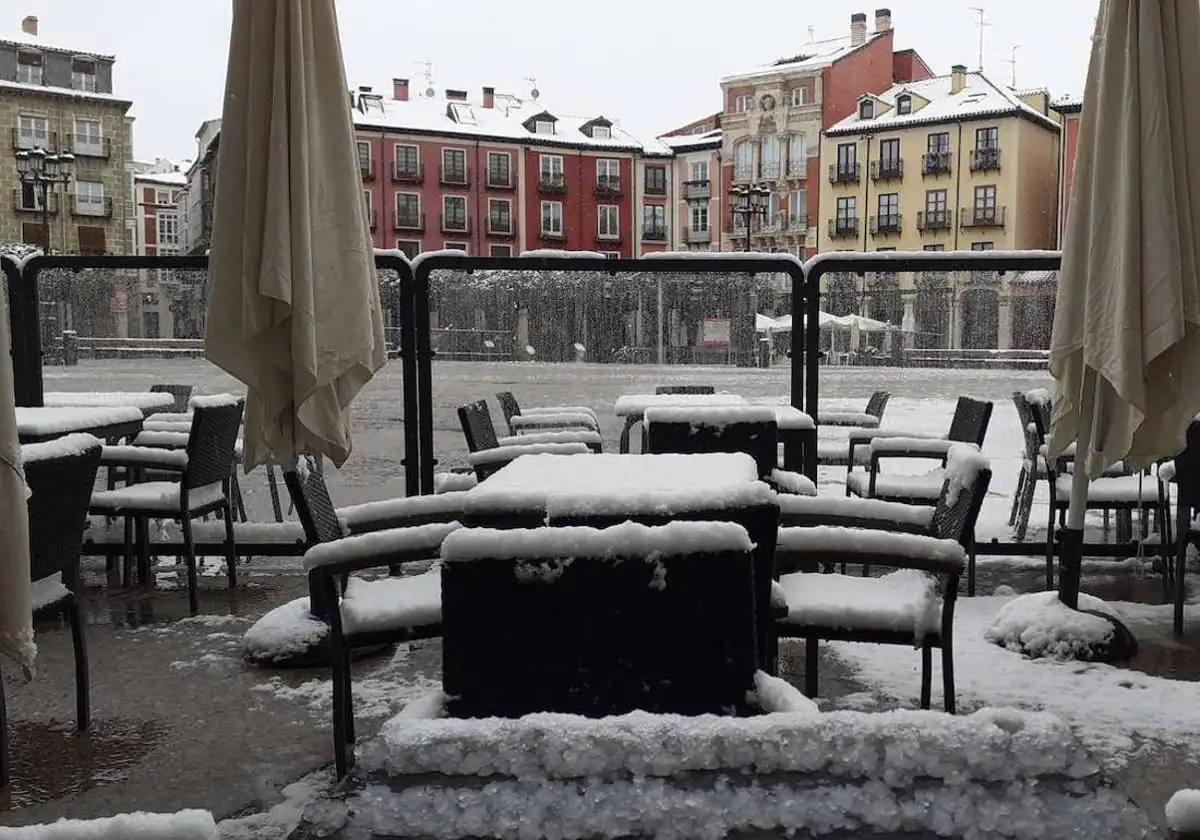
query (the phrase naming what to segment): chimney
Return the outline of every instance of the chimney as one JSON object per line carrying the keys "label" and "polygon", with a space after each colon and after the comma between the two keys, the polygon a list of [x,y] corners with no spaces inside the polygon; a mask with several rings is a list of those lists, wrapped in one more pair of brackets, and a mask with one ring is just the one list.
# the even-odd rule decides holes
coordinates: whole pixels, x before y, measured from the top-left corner
{"label": "chimney", "polygon": [[34,15],[28,15],[22,20],[21,27],[23,33],[32,36],[38,36],[38,17]]}
{"label": "chimney", "polygon": [[956,94],[963,90],[966,85],[966,66],[961,64],[954,64],[951,69],[951,93]]}
{"label": "chimney", "polygon": [[875,9],[875,33],[882,33],[890,30],[892,26],[890,9],[885,8]]}
{"label": "chimney", "polygon": [[482,89],[482,107],[486,109],[490,109],[494,108],[495,88],[488,86],[484,86]]}
{"label": "chimney", "polygon": [[447,100],[458,101],[466,101],[468,97],[467,91],[447,88],[445,91],[445,97]]}
{"label": "chimney", "polygon": [[855,47],[862,45],[866,39],[866,13],[853,13],[851,19],[851,45]]}
{"label": "chimney", "polygon": [[397,101],[409,101],[409,79],[393,78],[393,99]]}

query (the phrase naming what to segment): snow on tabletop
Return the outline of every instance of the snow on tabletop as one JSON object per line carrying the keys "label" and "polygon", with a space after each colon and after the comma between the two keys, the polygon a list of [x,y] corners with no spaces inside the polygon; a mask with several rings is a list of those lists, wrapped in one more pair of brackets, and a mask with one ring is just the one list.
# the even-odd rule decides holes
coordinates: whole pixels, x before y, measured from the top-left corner
{"label": "snow on tabletop", "polygon": [[1200,836],[1200,790],[1192,789],[1182,789],[1174,793],[1165,805],[1165,814],[1167,825],[1170,830],[1186,837]]}
{"label": "snow on tabletop", "polygon": [[[1056,590],[1023,595],[1013,599],[998,612],[983,634],[986,640],[1014,651],[1026,653],[1034,657],[1051,657],[1061,659],[1077,659],[1111,639],[1113,634],[1113,624],[1101,617],[1072,609],[1061,601]],[[1079,597],[1079,608],[1108,614],[1116,614],[1103,600],[1081,593]]]}
{"label": "snow on tabletop", "polygon": [[30,596],[31,610],[35,612],[61,600],[71,597],[72,593],[62,582],[62,572],[58,571],[48,576],[32,582],[30,586]]}
{"label": "snow on tabletop", "polygon": [[931,520],[934,507],[884,501],[870,498],[831,496],[797,496],[783,495],[778,498],[781,516],[796,515],[809,516],[854,517],[898,522],[927,528]]}
{"label": "snow on tabletop", "polygon": [[16,418],[19,436],[37,436],[75,432],[94,428],[142,421],[142,412],[136,407],[125,406],[121,407],[16,407]]}
{"label": "snow on tabletop", "polygon": [[[181,508],[180,483],[176,481],[157,481],[141,483],[109,491],[100,491],[93,494],[91,501],[91,508],[118,513],[126,509],[149,510],[163,512],[178,512]],[[223,483],[218,481],[202,487],[190,489],[188,493],[189,508],[194,509],[213,503],[224,498]]]}
{"label": "snow on tabletop", "polygon": [[688,423],[694,426],[722,427],[734,423],[770,423],[775,421],[776,413],[773,407],[748,405],[706,406],[666,405],[648,407],[643,414],[643,419],[647,424],[660,423]]}
{"label": "snow on tabletop", "polygon": [[[723,484],[696,485],[667,490],[632,490],[619,494],[585,490],[549,495],[541,494],[547,515],[551,520],[591,515],[604,516],[672,515],[696,511],[733,511],[776,504],[777,496],[767,484],[756,480],[752,482],[734,482]],[[525,509],[529,505],[518,502],[511,509]],[[538,494],[533,494],[532,499],[538,499]]]}
{"label": "snow on tabletop", "polygon": [[243,652],[249,658],[256,661],[282,661],[309,651],[323,640],[329,631],[328,625],[323,621],[312,616],[310,598],[306,596],[288,602],[268,611],[247,630],[242,639]]}
{"label": "snow on tabletop", "polygon": [[819,411],[818,418],[821,424],[833,424],[845,426],[854,426],[862,428],[877,428],[880,422],[879,418],[869,414],[857,412]]}
{"label": "snow on tabletop", "polygon": [[622,417],[643,415],[646,409],[652,407],[675,406],[711,407],[745,405],[747,401],[739,394],[641,394],[625,395],[618,398],[614,407],[615,414]]}
{"label": "snow on tabletop", "polygon": [[442,558],[447,562],[460,562],[484,559],[606,558],[664,556],[678,556],[701,553],[748,552],[754,547],[745,529],[735,523],[678,521],[659,526],[649,526],[628,522],[607,528],[573,527],[501,530],[484,528],[466,528],[449,535],[442,546]]}
{"label": "snow on tabletop", "polygon": [[590,412],[564,412],[554,413],[526,414],[512,416],[510,422],[514,430],[533,428],[548,428],[570,426],[580,426],[591,429],[597,425],[597,420],[594,414]]}
{"label": "snow on tabletop", "polygon": [[189,441],[190,432],[162,431],[142,431],[134,438],[133,445],[148,447],[186,447]]}
{"label": "snow on tabletop", "polygon": [[174,398],[169,393],[151,392],[49,392],[44,394],[43,405],[47,407],[112,407],[131,406],[143,410],[160,409],[174,405]]}
{"label": "snow on tabletop", "polygon": [[91,434],[83,433],[73,433],[41,443],[25,444],[21,446],[21,459],[23,463],[28,463],[55,458],[62,458],[80,455],[102,444],[100,440]]}
{"label": "snow on tabletop", "polygon": [[166,449],[149,446],[128,445],[130,446],[104,446],[102,454],[102,464],[135,464],[149,466],[157,466],[182,470],[188,465],[188,455],[186,451],[178,449]]}
{"label": "snow on tabletop", "polygon": [[919,643],[927,633],[939,631],[942,602],[936,591],[936,581],[933,576],[914,569],[901,569],[880,577],[863,577],[855,575],[808,573],[785,574],[779,579],[787,597],[788,609],[787,622],[792,624],[863,630],[913,632],[914,643]]}
{"label": "snow on tabletop", "polygon": [[959,444],[943,439],[901,437],[874,437],[870,443],[870,450],[872,454],[886,455],[890,452],[907,451],[921,454],[938,455],[946,455],[950,448],[955,445],[970,446],[970,444]]}
{"label": "snow on tabletop", "polygon": [[[818,458],[820,462],[846,459],[849,452],[849,445],[848,440],[818,440]],[[859,466],[869,466],[870,458],[869,443],[863,443],[855,445],[855,464]]]}
{"label": "snow on tabletop", "polygon": [[[408,528],[395,528],[370,532],[312,546],[304,555],[303,566],[306,572],[322,566],[345,562],[376,558],[383,564],[400,553],[419,551],[435,553],[447,535],[461,527],[458,522],[434,523]],[[428,498],[440,500],[446,497],[434,495]]]}
{"label": "snow on tabletop", "polygon": [[587,445],[581,442],[570,443],[550,443],[496,447],[468,454],[468,462],[472,467],[509,462],[523,456],[550,454],[564,456],[589,454],[591,451]]}
{"label": "snow on tabletop", "polygon": [[400,259],[406,264],[411,262],[406,252],[399,249],[373,248],[374,257],[386,257]]}
{"label": "snow on tabletop", "polygon": [[774,485],[784,492],[784,494],[813,497],[817,495],[816,485],[806,476],[798,472],[778,469],[772,469],[770,478]]}
{"label": "snow on tabletop", "polygon": [[475,474],[471,472],[445,472],[434,474],[434,488],[435,494],[457,493],[471,489],[479,483]]}
{"label": "snow on tabletop", "polygon": [[968,555],[958,542],[916,534],[897,533],[879,530],[833,526],[813,526],[809,527],[784,527],[779,529],[777,546],[780,550],[846,552],[859,552],[900,557],[965,563]]}
{"label": "snow on tabletop", "polygon": [[600,252],[583,250],[577,251],[558,249],[533,249],[524,251],[519,254],[520,258],[542,259],[607,259],[606,255]]}
{"label": "snow on tabletop", "polygon": [[208,810],[190,809],[171,814],[160,814],[137,812],[90,820],[62,818],[53,823],[6,828],[1,831],[5,840],[217,840],[216,823]]}
{"label": "snow on tabletop", "polygon": [[441,619],[441,570],[436,568],[420,574],[398,577],[384,577],[373,581],[350,576],[340,606],[343,630],[347,634],[374,632],[439,623]]}
{"label": "snow on tabletop", "polygon": [[244,398],[228,393],[218,393],[220,394],[194,396],[189,399],[189,406],[191,409],[200,408],[209,408],[226,407],[238,404]]}
{"label": "snow on tabletop", "polygon": [[466,501],[465,491],[448,491],[433,494],[393,498],[358,504],[337,509],[336,513],[343,530],[352,530],[365,523],[395,519],[412,516],[424,516],[440,514],[456,516],[461,513]]}
{"label": "snow on tabletop", "polygon": [[497,442],[499,447],[555,443],[583,443],[589,446],[600,445],[602,440],[598,432],[579,429],[569,430],[532,433],[498,437]]}
{"label": "snow on tabletop", "polygon": [[748,699],[759,709],[766,714],[777,713],[816,715],[820,713],[818,707],[814,700],[807,697],[794,686],[781,678],[770,675],[760,670],[754,674],[754,690],[748,693]]}
{"label": "snow on tabletop", "polygon": [[779,406],[774,409],[777,426],[780,430],[810,430],[815,429],[816,425],[810,415],[792,406]]}

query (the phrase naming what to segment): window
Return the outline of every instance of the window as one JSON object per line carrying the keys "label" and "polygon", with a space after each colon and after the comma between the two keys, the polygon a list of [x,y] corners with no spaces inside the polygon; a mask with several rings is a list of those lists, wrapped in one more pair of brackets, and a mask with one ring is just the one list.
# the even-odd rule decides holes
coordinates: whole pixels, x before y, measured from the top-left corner
{"label": "window", "polygon": [[488,152],[488,186],[494,186],[507,187],[512,185],[511,176],[511,162],[509,153]]}
{"label": "window", "polygon": [[937,190],[929,190],[926,194],[926,212],[932,214],[945,214],[947,207],[947,198],[948,194],[946,189],[941,189]]}
{"label": "window", "polygon": [[788,195],[788,213],[789,225],[793,228],[802,228],[806,227],[806,190],[792,190]]}
{"label": "window", "polygon": [[395,248],[405,254],[410,260],[415,258],[421,252],[421,243],[418,241],[396,239]]}
{"label": "window", "polygon": [[555,125],[554,121],[546,120],[536,120],[534,129],[536,134],[540,134],[551,135],[555,133]]}
{"label": "window", "polygon": [[598,236],[603,239],[619,239],[619,207],[615,205],[598,205]]}
{"label": "window", "polygon": [[22,183],[21,188],[21,209],[30,210],[42,210],[42,191],[31,183]]}
{"label": "window", "polygon": [[489,199],[488,232],[508,234],[512,232],[512,218],[511,201],[506,199]]}
{"label": "window", "polygon": [[17,53],[17,72],[16,81],[22,84],[43,85],[43,64],[42,55],[37,51],[22,50]]}
{"label": "window", "polygon": [[943,252],[945,248],[944,244],[934,244],[932,245],[925,245],[923,250],[927,252]]}
{"label": "window", "polygon": [[763,136],[761,143],[761,178],[777,178],[780,174],[781,145],[779,136],[772,134]]}
{"label": "window", "polygon": [[789,140],[788,167],[788,175],[804,177],[806,173],[807,163],[807,151],[806,134],[792,134]]}
{"label": "window", "polygon": [[542,234],[560,238],[563,234],[563,204],[558,201],[541,201]]}
{"label": "window", "polygon": [[179,241],[179,220],[178,215],[175,211],[161,210],[156,214],[156,238],[159,254],[173,254],[178,251]]}
{"label": "window", "polygon": [[836,204],[835,231],[840,234],[853,233],[857,231],[857,210],[856,197],[850,196],[848,197],[839,197]]}
{"label": "window", "polygon": [[622,256],[620,251],[603,251],[599,253],[602,253],[606,259],[621,259]]}
{"label": "window", "polygon": [[897,193],[883,193],[877,197],[877,223],[880,230],[893,229],[899,226],[899,197]]}
{"label": "window", "polygon": [[369,142],[359,141],[356,143],[357,155],[360,171],[363,177],[371,177],[373,173],[371,150]]}
{"label": "window", "polygon": [[733,97],[733,113],[745,113],[753,109],[753,94],[740,94]]}
{"label": "window", "polygon": [[443,182],[451,184],[466,184],[466,170],[465,149],[442,149]]}
{"label": "window", "polygon": [[885,139],[880,141],[879,148],[880,170],[894,170],[898,168],[900,164],[900,142],[898,138]]}
{"label": "window", "polygon": [[709,162],[705,160],[691,162],[689,166],[689,179],[694,182],[701,181],[705,181],[709,180]]}
{"label": "window", "polygon": [[643,205],[643,232],[646,238],[665,239],[666,227],[666,208],[662,205]]}
{"label": "window", "polygon": [[868,98],[859,103],[859,119],[864,120],[872,119],[874,116],[874,102]]}
{"label": "window", "polygon": [[780,215],[780,199],[777,193],[771,192],[768,196],[765,211],[764,224],[768,226],[774,226],[778,224]]}
{"label": "window", "polygon": [[471,125],[476,125],[477,121],[473,110],[470,104],[464,103],[452,103],[450,106],[450,113],[454,121],[460,124]]}
{"label": "window", "polygon": [[912,97],[906,94],[897,97],[896,102],[896,110],[898,115],[907,115],[912,113]]}
{"label": "window", "polygon": [[443,196],[443,222],[442,229],[446,231],[467,231],[466,206],[466,198],[462,196]]}
{"label": "window", "polygon": [[927,139],[927,151],[931,154],[941,154],[948,153],[950,149],[950,136],[948,132],[930,133]]}
{"label": "window", "polygon": [[660,195],[665,195],[666,191],[666,168],[661,166],[647,166],[645,169],[645,192],[649,194]]}
{"label": "window", "polygon": [[542,183],[555,184],[561,184],[563,181],[563,156],[543,154],[540,157],[540,179]]}
{"label": "window", "polygon": [[974,218],[976,223],[994,223],[996,219],[997,188],[993,185],[974,187]]}
{"label": "window", "polygon": [[792,106],[801,106],[807,103],[807,93],[805,88],[801,87],[792,88],[791,95],[791,102]]}
{"label": "window", "polygon": [[998,127],[985,127],[976,130],[976,149],[999,149]]}
{"label": "window", "polygon": [[71,86],[73,90],[96,93],[96,63],[87,59],[77,58],[72,60],[72,79]]}
{"label": "window", "polygon": [[395,224],[397,228],[419,229],[423,228],[421,221],[420,196],[415,193],[396,193],[395,198],[396,211]]}
{"label": "window", "polygon": [[600,188],[611,191],[617,191],[620,187],[620,161],[611,159],[598,159],[596,163],[596,185]]}
{"label": "window", "polygon": [[169,189],[157,189],[155,196],[155,203],[158,205],[171,205],[173,204],[171,192]]}
{"label": "window", "polygon": [[748,141],[744,141],[735,148],[735,179],[740,180],[748,180],[753,178],[753,169],[754,151],[753,144]]}
{"label": "window", "polygon": [[690,229],[694,232],[700,233],[709,231],[709,208],[705,205],[693,205],[690,209]]}
{"label": "window", "polygon": [[592,133],[591,135],[593,139],[611,139],[611,130],[609,126],[596,125],[592,127]]}
{"label": "window", "polygon": [[394,149],[394,170],[396,177],[404,179],[412,179],[417,177],[419,172],[419,151],[417,146],[395,144]]}
{"label": "window", "polygon": [[987,241],[989,242],[976,242],[971,244],[971,251],[989,251],[994,249],[994,242]]}
{"label": "window", "polygon": [[837,148],[837,166],[839,171],[845,171],[853,168],[857,161],[857,145],[853,143],[839,144]]}
{"label": "window", "polygon": [[21,148],[26,149],[37,147],[47,148],[49,144],[48,120],[44,117],[20,115],[18,119],[18,143]]}
{"label": "window", "polygon": [[73,143],[71,147],[74,154],[88,156],[104,156],[104,147],[102,135],[102,124],[100,120],[75,118],[74,123]]}
{"label": "window", "polygon": [[75,212],[79,215],[105,215],[105,199],[103,182],[96,181],[76,180],[75,185]]}
{"label": "window", "polygon": [[508,245],[489,245],[489,257],[512,257],[512,246]]}
{"label": "window", "polygon": [[464,253],[468,253],[468,244],[460,241],[446,241],[443,246],[445,250],[460,251]]}

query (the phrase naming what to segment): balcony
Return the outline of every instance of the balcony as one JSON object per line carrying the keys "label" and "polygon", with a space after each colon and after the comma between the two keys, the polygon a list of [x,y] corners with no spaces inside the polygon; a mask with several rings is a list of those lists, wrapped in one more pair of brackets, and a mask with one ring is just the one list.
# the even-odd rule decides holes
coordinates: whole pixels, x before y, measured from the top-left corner
{"label": "balcony", "polygon": [[[700,243],[706,243],[710,242],[711,238],[710,228],[705,228],[699,229],[688,228],[686,232],[686,239],[689,244]],[[744,235],[744,231],[738,234],[739,235]]]}
{"label": "balcony", "polygon": [[869,224],[870,233],[875,236],[897,235],[901,232],[902,220],[902,214],[896,213],[869,217]]}
{"label": "balcony", "polygon": [[925,177],[935,177],[944,174],[950,174],[952,161],[952,153],[948,151],[941,152],[930,152],[922,155],[922,175]]}
{"label": "balcony", "polygon": [[860,181],[860,165],[856,161],[851,163],[838,163],[830,165],[829,174],[830,183],[835,184],[847,184],[852,183],[857,185]]}
{"label": "balcony", "polygon": [[594,187],[594,195],[598,198],[618,198],[623,195],[620,178],[618,177],[599,176]]}
{"label": "balcony", "polygon": [[755,235],[765,236],[768,235],[775,235],[782,232],[784,228],[784,224],[781,218],[777,217],[776,218],[765,220],[751,232]]}
{"label": "balcony", "polygon": [[686,200],[708,200],[711,196],[711,182],[706,179],[702,180],[691,180],[683,182],[684,196]]}
{"label": "balcony", "polygon": [[1006,206],[993,207],[963,208],[961,218],[961,228],[992,228],[1005,226]]}
{"label": "balcony", "polygon": [[652,183],[647,181],[644,188],[644,194],[648,196],[666,196],[666,186],[665,181],[658,183]]}
{"label": "balcony", "polygon": [[403,212],[396,215],[394,222],[393,229],[399,231],[425,231],[425,212]]}
{"label": "balcony", "polygon": [[808,220],[806,215],[799,214],[794,216],[790,216],[787,223],[787,228],[789,232],[798,233],[807,233],[808,227]]}
{"label": "balcony", "polygon": [[71,195],[71,209],[72,215],[91,217],[111,217],[113,213],[113,201],[112,197],[95,198],[76,195]]}
{"label": "balcony", "polygon": [[971,150],[970,170],[976,172],[999,171],[1001,167],[1001,150],[997,147],[986,147]]}
{"label": "balcony", "polygon": [[515,231],[511,218],[507,219],[502,219],[489,217],[487,225],[487,233],[489,237],[502,238],[509,238],[515,236]]}
{"label": "balcony", "polygon": [[642,241],[666,241],[667,237],[667,231],[665,226],[644,226],[642,232]]}
{"label": "balcony", "polygon": [[[20,212],[33,213],[42,214],[42,208],[40,204],[36,199],[30,204],[25,201],[26,196],[25,191],[19,187],[13,190],[13,209]],[[50,192],[47,196],[48,211],[50,215],[55,215],[58,211],[58,197],[56,193]]]}
{"label": "balcony", "polygon": [[423,164],[407,165],[402,165],[393,161],[391,175],[393,182],[417,184],[422,184],[424,180],[424,175]]}
{"label": "balcony", "polygon": [[890,158],[877,160],[872,162],[872,181],[883,181],[900,180],[903,176],[903,158]]}
{"label": "balcony", "polygon": [[597,233],[595,237],[596,242],[603,243],[619,243],[623,241],[623,237],[621,231],[617,231],[612,233]]}
{"label": "balcony", "polygon": [[859,225],[858,220],[855,216],[854,218],[838,218],[830,219],[828,225],[828,235],[830,239],[849,238],[857,238],[859,231]]}
{"label": "balcony", "polygon": [[761,166],[761,177],[764,179],[778,179],[781,175],[782,170],[779,162],[764,162]]}
{"label": "balcony", "polygon": [[735,166],[734,173],[734,180],[738,182],[748,182],[754,180],[754,171],[752,166]]}
{"label": "balcony", "polygon": [[470,234],[470,219],[465,217],[461,218],[452,217],[448,218],[442,214],[440,228],[443,233]]}
{"label": "balcony", "polygon": [[934,210],[932,211],[920,211],[917,215],[917,227],[918,231],[927,232],[934,231],[947,230],[951,230],[951,215],[948,210]]}
{"label": "balcony", "polygon": [[109,158],[111,154],[111,138],[75,134],[71,136],[70,151],[77,157]]}
{"label": "balcony", "polygon": [[360,173],[363,181],[369,181],[374,180],[376,172],[374,159],[366,161],[359,160]]}
{"label": "balcony", "polygon": [[807,167],[806,162],[790,162],[786,175],[787,178],[792,179],[804,180],[807,179]]}
{"label": "balcony", "polygon": [[554,175],[548,176],[544,175],[539,178],[538,188],[540,193],[552,195],[564,195],[567,191],[567,184],[565,178],[561,175]]}
{"label": "balcony", "polygon": [[563,230],[554,231],[543,228],[540,233],[541,240],[560,241],[565,240],[565,234]]}
{"label": "balcony", "polygon": [[510,190],[515,188],[515,180],[510,172],[501,172],[489,170],[486,179],[486,188],[493,189]]}
{"label": "balcony", "polygon": [[13,151],[26,150],[39,147],[49,152],[57,152],[57,132],[35,133],[22,132],[19,128],[12,128]]}
{"label": "balcony", "polygon": [[439,167],[440,181],[441,185],[465,187],[469,185],[469,168],[465,167],[447,167],[443,164]]}

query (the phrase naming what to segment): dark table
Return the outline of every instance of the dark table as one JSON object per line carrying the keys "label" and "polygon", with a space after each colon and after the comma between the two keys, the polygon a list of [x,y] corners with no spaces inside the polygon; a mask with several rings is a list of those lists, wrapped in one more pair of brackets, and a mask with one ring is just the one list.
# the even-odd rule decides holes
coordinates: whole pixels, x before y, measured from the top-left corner
{"label": "dark table", "polygon": [[143,413],[140,408],[131,406],[82,407],[17,407],[16,412],[19,440],[22,444],[48,441],[73,433],[89,433],[107,443],[136,436],[141,430],[143,423]]}

